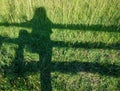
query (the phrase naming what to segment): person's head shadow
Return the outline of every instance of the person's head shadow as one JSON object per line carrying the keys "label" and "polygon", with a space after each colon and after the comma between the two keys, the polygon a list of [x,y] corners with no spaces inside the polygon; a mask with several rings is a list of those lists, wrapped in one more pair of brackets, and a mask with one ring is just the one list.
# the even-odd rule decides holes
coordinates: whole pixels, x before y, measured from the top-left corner
{"label": "person's head shadow", "polygon": [[36,8],[35,11],[33,18],[39,19],[43,19],[47,17],[45,8],[43,7],[38,7],[40,8]]}
{"label": "person's head shadow", "polygon": [[40,8],[36,8],[33,16],[31,20],[31,22],[33,26],[32,28],[34,28],[34,26],[39,27],[39,29],[44,29],[44,27],[48,28],[49,27],[49,23],[51,23],[51,22],[47,16],[47,15],[46,11],[44,7],[38,7]]}

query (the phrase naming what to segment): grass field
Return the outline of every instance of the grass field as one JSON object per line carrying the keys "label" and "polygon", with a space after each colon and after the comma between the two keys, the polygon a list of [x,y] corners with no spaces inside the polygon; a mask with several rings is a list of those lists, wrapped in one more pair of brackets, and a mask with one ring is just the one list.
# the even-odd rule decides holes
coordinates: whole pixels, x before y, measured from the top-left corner
{"label": "grass field", "polygon": [[0,0],[0,91],[120,91],[120,0]]}

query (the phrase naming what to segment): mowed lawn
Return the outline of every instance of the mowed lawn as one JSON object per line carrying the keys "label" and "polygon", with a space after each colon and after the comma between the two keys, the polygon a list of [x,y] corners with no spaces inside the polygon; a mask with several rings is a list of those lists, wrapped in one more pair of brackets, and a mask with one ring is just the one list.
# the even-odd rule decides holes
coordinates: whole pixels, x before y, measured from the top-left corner
{"label": "mowed lawn", "polygon": [[120,0],[0,0],[0,91],[61,91],[120,91]]}

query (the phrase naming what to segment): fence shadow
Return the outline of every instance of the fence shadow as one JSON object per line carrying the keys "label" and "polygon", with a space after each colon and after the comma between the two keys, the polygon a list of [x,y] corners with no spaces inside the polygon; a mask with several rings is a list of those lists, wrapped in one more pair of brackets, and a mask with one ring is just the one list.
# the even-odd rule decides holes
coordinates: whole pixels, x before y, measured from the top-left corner
{"label": "fence shadow", "polygon": [[[95,62],[81,62],[77,60],[70,62],[51,62],[51,72],[59,72],[67,74],[69,73],[76,74],[78,72],[85,72],[98,74],[104,76],[102,75],[116,77],[120,77],[120,66],[116,64],[101,63]],[[41,66],[39,63],[39,61],[32,61],[30,62],[24,62],[24,73],[27,73],[29,75],[33,73],[38,73],[39,71],[41,72],[39,68],[41,68],[41,70],[43,69],[39,66]],[[10,68],[11,67],[6,67],[6,69]]]}
{"label": "fence shadow", "polygon": [[[90,42],[82,43],[77,43],[73,44],[68,42],[69,43],[67,43],[60,41],[52,41],[50,40],[50,36],[52,33],[52,28],[64,29],[77,30],[82,30],[87,31],[85,30],[94,31],[114,32],[120,32],[119,28],[118,26],[110,25],[112,26],[94,25],[90,25],[92,26],[81,24],[55,24],[50,21],[46,14],[46,9],[45,11],[44,7],[36,8],[33,18],[29,21],[21,23],[0,23],[0,26],[4,26],[8,27],[10,26],[23,27],[31,28],[33,32],[29,33],[25,30],[20,30],[18,38],[12,39],[5,37],[0,36],[0,44],[1,46],[3,42],[18,44],[18,48],[16,50],[16,55],[14,60],[11,66],[10,67],[15,69],[12,71],[18,76],[23,76],[24,73],[28,71],[28,72],[32,72],[32,71],[36,72],[40,71],[41,91],[52,91],[51,80],[51,71],[57,71],[66,73],[71,72],[73,73],[81,71],[89,72],[93,73],[97,73],[103,75],[113,76],[118,77],[120,72],[119,70],[120,68],[119,66],[110,64],[104,64],[85,62],[61,62],[59,63],[51,62],[52,52],[52,47],[56,46],[57,47],[65,47],[84,48],[89,48],[108,49],[112,49],[119,50],[120,48],[120,44],[116,43],[117,44],[108,44],[110,45],[101,42],[99,43],[88,43]],[[23,51],[23,49],[26,47],[24,46],[29,46],[31,50],[30,51],[30,52],[37,53],[39,56],[39,62],[35,62],[27,63],[24,62]],[[32,68],[32,70],[31,71],[31,67],[38,67],[36,69]],[[7,70],[9,67],[2,67]],[[75,69],[71,69],[72,66]]]}

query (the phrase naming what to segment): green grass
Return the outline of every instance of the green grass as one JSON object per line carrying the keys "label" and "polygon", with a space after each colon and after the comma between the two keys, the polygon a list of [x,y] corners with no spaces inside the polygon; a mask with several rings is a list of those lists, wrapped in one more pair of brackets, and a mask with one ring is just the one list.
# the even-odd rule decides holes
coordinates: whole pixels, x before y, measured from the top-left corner
{"label": "green grass", "polygon": [[[48,85],[48,88],[52,87],[52,91],[120,91],[120,29],[120,0],[49,0],[51,1],[45,0],[0,0],[0,91],[40,91],[41,89],[50,91],[46,88],[44,86]],[[35,9],[40,7],[44,7],[48,16],[50,23],[40,18],[41,21],[37,21],[35,18]],[[22,60],[20,63],[19,61],[16,68],[15,64],[15,60]],[[22,23],[32,20],[29,26],[25,23]],[[44,82],[46,78],[51,81],[51,85],[49,82]],[[42,34],[46,36],[46,40],[41,38]],[[49,63],[51,63],[51,70],[49,70]],[[52,29],[52,33],[49,33],[50,31],[44,31]],[[41,29],[45,30],[43,31],[36,31]],[[43,78],[39,75],[43,73]],[[49,77],[49,73],[51,73],[51,77]],[[47,77],[44,76],[48,73]],[[40,26],[36,24],[40,23]],[[38,56],[42,54],[44,56]],[[46,62],[42,61],[46,59]],[[51,61],[47,60],[51,59]],[[46,45],[46,47],[43,46]]]}

